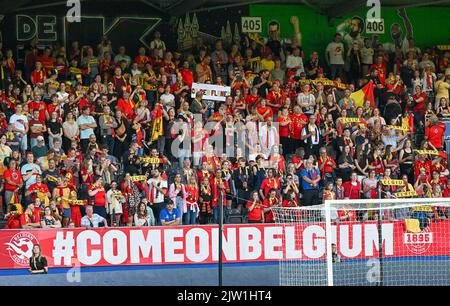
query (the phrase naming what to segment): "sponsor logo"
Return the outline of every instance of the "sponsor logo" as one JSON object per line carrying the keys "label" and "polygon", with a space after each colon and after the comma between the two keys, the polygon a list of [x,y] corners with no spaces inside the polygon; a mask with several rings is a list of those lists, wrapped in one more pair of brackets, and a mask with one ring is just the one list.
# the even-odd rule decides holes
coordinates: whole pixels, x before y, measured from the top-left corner
{"label": "sponsor logo", "polygon": [[8,251],[11,258],[16,264],[23,266],[29,266],[29,259],[32,255],[33,245],[38,243],[37,237],[28,232],[20,232],[15,235],[11,238],[10,242],[4,243],[8,246],[6,250]]}

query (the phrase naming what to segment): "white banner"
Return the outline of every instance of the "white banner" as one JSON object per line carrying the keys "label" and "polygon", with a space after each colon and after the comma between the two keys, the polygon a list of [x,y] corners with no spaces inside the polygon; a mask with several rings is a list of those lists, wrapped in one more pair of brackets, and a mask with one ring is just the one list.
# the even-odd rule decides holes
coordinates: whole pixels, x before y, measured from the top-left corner
{"label": "white banner", "polygon": [[231,87],[227,86],[223,86],[207,84],[199,83],[193,83],[192,85],[191,94],[191,98],[195,98],[196,93],[199,91],[203,91],[203,99],[208,100],[218,101],[222,101],[222,102],[226,100],[226,97],[231,95]]}

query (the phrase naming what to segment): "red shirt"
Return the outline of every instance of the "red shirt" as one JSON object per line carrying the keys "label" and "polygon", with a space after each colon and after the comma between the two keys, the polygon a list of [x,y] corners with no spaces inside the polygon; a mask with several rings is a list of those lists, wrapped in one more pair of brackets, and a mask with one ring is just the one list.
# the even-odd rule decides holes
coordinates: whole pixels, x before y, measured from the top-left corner
{"label": "red shirt", "polygon": [[101,190],[95,194],[94,197],[94,201],[93,205],[96,206],[105,206],[106,204],[106,194],[105,190],[103,186],[90,185],[88,188],[88,191],[92,191],[97,189]]}
{"label": "red shirt", "polygon": [[356,214],[354,210],[347,210],[346,212],[343,210],[338,210],[338,217],[341,218],[346,215],[347,212],[348,214],[347,218],[342,219],[342,221],[356,221]]}
{"label": "red shirt", "polygon": [[332,165],[336,166],[336,162],[329,156],[327,156],[327,157],[324,161],[321,156],[318,160],[318,164],[319,168],[320,168],[322,164],[325,164],[321,172],[324,173],[328,173],[333,172],[333,168]]}
{"label": "red shirt", "polygon": [[256,102],[260,97],[259,95],[247,95],[246,99],[245,97],[246,103],[247,105],[249,110],[251,109]]}
{"label": "red shirt", "polygon": [[422,168],[424,168],[426,172],[428,179],[430,179],[431,171],[431,162],[430,160],[426,160],[423,162],[419,161],[421,160],[416,160],[415,164],[414,165],[414,173],[416,180],[419,176],[421,167]]}
{"label": "red shirt", "polygon": [[39,110],[39,121],[44,122],[46,121],[46,117],[45,115],[47,108],[47,106],[45,102],[39,101],[33,101],[28,104],[30,111],[30,113],[35,110]]}
{"label": "red shirt", "polygon": [[221,164],[220,158],[216,156],[210,157],[203,155],[201,159],[201,163],[206,162],[210,168],[211,166],[213,170],[216,170],[220,168]]}
{"label": "red shirt", "polygon": [[269,161],[273,164],[273,163],[277,163],[278,164],[278,168],[279,172],[284,173],[285,173],[285,160],[284,156],[280,154],[276,155],[275,154],[271,154],[269,157]]}
{"label": "red shirt", "polygon": [[43,83],[45,79],[46,75],[45,71],[41,70],[42,71],[38,71],[34,70],[31,74],[31,80],[34,85],[38,84],[39,83]]}
{"label": "red shirt", "polygon": [[293,156],[292,158],[292,162],[294,163],[296,167],[300,164],[300,165],[297,170],[298,171],[300,171],[304,169],[305,167],[304,162],[303,164],[303,160],[296,156]]}
{"label": "red shirt", "polygon": [[297,207],[300,206],[296,204],[299,203],[295,200],[288,200],[284,199],[282,203],[282,207]]}
{"label": "red shirt", "polygon": [[200,170],[197,172],[198,182],[201,182],[205,176],[206,177],[209,179],[212,176],[210,172],[207,170]]}
{"label": "red shirt", "polygon": [[120,98],[117,105],[117,109],[121,110],[126,117],[130,120],[133,120],[135,116],[134,111],[134,106],[135,103],[131,100],[126,101],[122,98]]}
{"label": "red shirt", "polygon": [[[259,200],[259,207],[257,203],[253,209],[253,210],[248,212],[248,220],[251,221],[262,221],[262,219],[263,209],[262,204]],[[251,207],[253,203],[252,201],[248,201],[247,204],[247,208],[249,208]]]}
{"label": "red shirt", "polygon": [[142,69],[143,69],[145,64],[149,61],[149,58],[148,57],[144,55],[144,56],[139,55],[135,57],[134,62],[137,63],[139,68]]}
{"label": "red shirt", "polygon": [[274,188],[275,189],[279,189],[281,185],[279,180],[276,176],[276,178],[271,178],[273,179],[266,178],[263,180],[260,188],[263,189],[264,195],[266,197],[267,197],[270,190],[270,189]]}
{"label": "red shirt", "polygon": [[440,149],[443,147],[443,140],[446,128],[444,124],[439,123],[433,126],[425,128],[425,136],[429,141],[435,148]]}
{"label": "red shirt", "polygon": [[343,184],[345,197],[351,199],[360,199],[360,197],[361,185],[359,181],[356,182],[356,186],[352,184],[352,180],[348,181]]}
{"label": "red shirt", "polygon": [[86,106],[89,108],[90,108],[91,112],[95,110],[95,105],[87,100],[88,99],[82,98],[79,103],[78,106],[80,111],[82,111],[83,107]]}
{"label": "red shirt", "polygon": [[[264,115],[263,117],[265,121],[270,117],[273,117],[273,111],[271,107],[265,106],[267,107],[261,108],[263,107],[258,107],[257,109],[257,113],[262,116],[263,115]],[[266,112],[268,113],[265,115],[263,114],[266,113]],[[270,111],[268,112],[266,111]]]}
{"label": "red shirt", "polygon": [[[48,187],[45,183],[37,184],[39,183],[35,183],[31,185],[30,185],[27,191],[38,191],[42,193],[48,193],[50,192]],[[31,198],[33,202],[34,201],[36,197],[36,194],[32,194]]]}
{"label": "red shirt", "polygon": [[282,104],[286,99],[286,95],[284,91],[282,90],[277,91],[279,92],[270,91],[266,98],[272,104],[278,105],[275,107],[271,106],[273,112],[276,113],[282,105]]}
{"label": "red shirt", "polygon": [[374,70],[374,69],[378,71],[378,78],[381,84],[384,86],[386,78],[386,74],[387,68],[386,70],[386,66],[384,63],[380,65],[376,64],[372,64],[370,71]]}
{"label": "red shirt", "polygon": [[[272,199],[269,199],[267,196],[263,202],[263,208],[269,208],[275,205],[278,201],[278,200],[276,197]],[[266,214],[265,217],[265,222],[274,222],[274,216],[272,210]]]}
{"label": "red shirt", "polygon": [[183,82],[187,84],[189,87],[190,89],[192,86],[193,81],[194,83],[194,75],[192,71],[188,69],[181,69],[180,72],[182,76]]}
{"label": "red shirt", "polygon": [[[283,126],[280,124],[279,125],[279,136],[282,137],[289,137],[289,124],[284,126]],[[277,122],[279,123],[283,123],[287,121],[288,118],[283,117],[279,116],[278,115]]]}
{"label": "red shirt", "polygon": [[446,187],[443,192],[443,197],[447,197],[446,198],[450,197],[450,188],[448,188]]}
{"label": "red shirt", "polygon": [[425,104],[427,100],[427,97],[425,93],[423,91],[420,95],[414,94],[412,98],[415,100],[422,98],[422,101],[416,104],[415,105],[413,108],[414,112],[417,112],[423,115],[425,111],[424,108]]}
{"label": "red shirt", "polygon": [[192,187],[188,185],[186,185],[185,189],[186,193],[189,193],[189,195],[186,199],[186,203],[189,208],[192,203],[196,203],[198,201],[199,195],[199,189],[196,187]]}
{"label": "red shirt", "polygon": [[37,58],[37,60],[41,62],[44,69],[50,69],[54,68],[54,62],[52,58],[50,56],[42,55]]}
{"label": "red shirt", "polygon": [[308,122],[308,117],[304,114],[290,114],[291,122],[292,120],[290,131],[290,135],[292,139],[296,139],[297,140],[301,139],[301,131],[303,128],[305,124],[304,124],[299,121]]}
{"label": "red shirt", "polygon": [[226,204],[226,195],[227,189],[229,193],[229,186],[228,181],[225,180],[221,178],[222,181],[225,188],[221,190],[220,189],[218,185],[217,178],[212,177],[210,180],[212,195],[212,207],[215,207],[219,205],[220,195],[220,193],[222,197],[221,200],[224,207]]}
{"label": "red shirt", "polygon": [[22,213],[19,218],[20,223],[22,226],[31,223],[39,223],[40,221],[40,215],[39,213],[40,209],[36,209],[35,207],[35,209],[32,214],[33,215],[27,215],[26,212]]}
{"label": "red shirt", "polygon": [[57,113],[57,120],[62,123],[62,117],[63,113],[62,112],[62,108],[57,103],[56,105],[52,103],[47,106],[47,110],[50,116],[54,111]]}
{"label": "red shirt", "polygon": [[6,179],[9,178],[13,183],[17,183],[18,184],[22,182],[22,176],[20,170],[16,170],[9,169],[5,170],[3,175],[4,179],[4,184],[5,190],[10,191],[15,191],[17,187],[17,186],[10,185]]}

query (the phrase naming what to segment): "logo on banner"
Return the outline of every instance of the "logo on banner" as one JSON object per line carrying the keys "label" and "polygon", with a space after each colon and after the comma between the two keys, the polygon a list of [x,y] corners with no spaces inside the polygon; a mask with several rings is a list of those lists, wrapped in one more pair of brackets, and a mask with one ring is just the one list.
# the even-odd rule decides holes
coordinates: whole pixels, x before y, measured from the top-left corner
{"label": "logo on banner", "polygon": [[425,253],[429,249],[433,242],[433,233],[427,228],[422,231],[423,232],[417,233],[405,233],[404,236],[404,242],[406,246],[409,251],[415,254],[421,254]]}
{"label": "logo on banner", "polygon": [[25,266],[29,266],[29,259],[32,255],[32,251],[34,244],[39,243],[36,237],[30,233],[26,232],[20,232],[15,235],[11,238],[10,242],[4,244],[8,245],[7,250],[12,260],[19,265]]}

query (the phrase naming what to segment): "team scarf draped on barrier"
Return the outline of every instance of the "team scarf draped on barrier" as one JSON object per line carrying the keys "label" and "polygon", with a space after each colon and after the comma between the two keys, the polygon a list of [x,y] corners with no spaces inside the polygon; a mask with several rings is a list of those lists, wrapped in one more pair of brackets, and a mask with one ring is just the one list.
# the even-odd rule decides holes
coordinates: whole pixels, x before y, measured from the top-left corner
{"label": "team scarf draped on barrier", "polygon": [[[177,264],[205,264],[218,262],[218,226],[194,226],[130,228],[115,228],[88,230],[80,229],[36,230],[3,230],[0,239],[0,269],[28,269],[33,245],[39,243],[50,268],[57,267],[71,267],[75,264],[83,266],[146,265]],[[320,260],[326,257],[325,223],[291,223],[287,224],[226,225],[223,234],[223,254],[225,263],[266,262],[285,260]],[[428,228],[419,233],[405,233],[405,221],[384,221],[382,227],[384,246],[383,251],[386,258],[414,257],[417,261],[423,256],[450,256],[450,220],[443,220],[439,222],[432,222]],[[352,223],[342,222],[337,225],[332,225],[332,240],[337,246],[342,259],[363,259],[378,258],[378,230],[376,222]]]}

